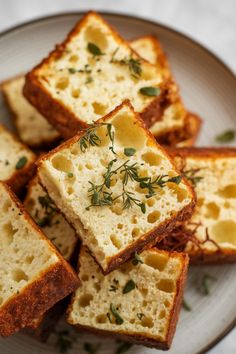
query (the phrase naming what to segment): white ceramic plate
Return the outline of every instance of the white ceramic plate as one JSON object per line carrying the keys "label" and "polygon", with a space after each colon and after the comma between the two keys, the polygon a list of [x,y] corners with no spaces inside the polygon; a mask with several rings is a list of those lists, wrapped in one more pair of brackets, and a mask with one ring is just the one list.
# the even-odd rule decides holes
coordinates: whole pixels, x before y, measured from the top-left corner
{"label": "white ceramic plate", "polygon": [[[105,18],[120,31],[122,35],[129,39],[150,33],[158,35],[168,54],[185,102],[189,109],[198,113],[205,119],[198,145],[214,145],[214,136],[228,128],[236,127],[236,79],[234,75],[223,63],[207,50],[187,37],[159,24],[128,16],[112,14],[104,14]],[[185,297],[192,308],[191,312],[182,311],[176,334],[170,354],[190,354],[203,353],[223,337],[233,326],[236,319],[236,280],[235,276],[236,266],[232,265],[191,269],[189,277]],[[19,26],[0,35],[0,81],[26,71],[41,60],[53,47],[55,43],[60,42],[66,34],[81,17],[81,13],[65,14],[38,20]],[[55,347],[55,336],[51,338],[48,344],[42,344],[21,334],[16,334],[9,338],[0,341],[0,353],[9,354],[51,354],[60,352]],[[211,284],[211,295],[205,297],[199,293],[199,279],[206,272],[216,277],[217,281]],[[69,354],[84,354],[83,343],[88,341],[97,343],[101,340],[92,336],[77,334],[78,339]],[[118,345],[110,340],[102,340],[102,346],[99,353],[106,354],[114,353]],[[0,120],[11,127],[10,121],[0,95]],[[150,354],[157,352],[148,348],[133,346],[128,353]],[[59,326],[65,326],[62,322]]]}

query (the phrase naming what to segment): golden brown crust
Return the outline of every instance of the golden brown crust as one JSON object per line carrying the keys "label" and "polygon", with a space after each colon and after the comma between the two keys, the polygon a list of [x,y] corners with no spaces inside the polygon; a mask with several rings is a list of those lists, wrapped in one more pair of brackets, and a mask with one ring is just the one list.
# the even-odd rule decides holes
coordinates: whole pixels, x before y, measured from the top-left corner
{"label": "golden brown crust", "polygon": [[[184,253],[171,252],[171,254],[177,254],[181,259],[182,266],[182,270],[176,285],[176,293],[169,319],[170,319],[165,341],[158,341],[158,339],[153,339],[141,334],[119,332],[119,330],[115,331],[107,331],[83,325],[75,325],[75,326],[79,331],[83,331],[92,333],[98,335],[102,337],[114,337],[120,339],[124,341],[128,341],[134,344],[142,345],[153,348],[164,350],[168,350],[170,348],[176,328],[182,303],[185,284],[188,269],[189,259],[188,255]],[[68,317],[72,309],[73,297],[71,303],[67,310]],[[72,322],[71,323],[67,316],[67,320],[69,324],[74,325]],[[78,273],[80,265],[78,261]]]}
{"label": "golden brown crust", "polygon": [[232,147],[190,147],[186,148],[182,148],[176,149],[178,148],[173,148],[168,150],[170,154],[174,157],[178,156],[182,158],[187,158],[191,157],[198,158],[210,158],[212,159],[217,158],[232,157],[236,157],[236,148]]}
{"label": "golden brown crust", "polygon": [[[159,227],[145,234],[141,238],[121,252],[114,257],[110,257],[107,268],[102,270],[105,275],[109,273],[123,263],[129,258],[131,257],[134,252],[138,252],[146,247],[151,244],[152,245],[159,241],[163,236],[163,234],[169,233],[174,227],[177,222],[183,221],[189,218],[192,214],[195,206],[196,200],[195,194],[193,188],[183,176],[183,180],[188,187],[188,190],[191,196],[192,201],[179,212],[174,214],[166,221],[159,225]],[[151,141],[158,149],[162,151],[166,158],[171,161],[175,168],[178,174],[178,170],[175,164],[170,158],[165,149],[158,144],[152,134],[147,130],[143,121],[136,112],[135,113],[131,104],[127,99],[121,105],[117,107],[111,112],[104,117],[98,120],[97,123],[106,121],[122,108],[123,105],[128,105],[135,115],[137,120],[137,124],[145,130],[147,136]],[[78,141],[83,134],[83,132],[80,132],[72,138],[67,141],[50,152],[37,161],[38,168],[39,170],[44,160],[45,160],[51,157],[55,153],[59,151],[64,148],[68,148],[72,145]]]}
{"label": "golden brown crust", "polygon": [[[12,121],[16,129],[18,134],[18,138],[22,141],[20,137],[20,132],[16,123],[17,121],[17,116],[18,116],[11,104],[8,97],[6,91],[5,93],[4,85],[19,78],[23,76],[24,75],[18,75],[10,79],[4,81],[0,83],[0,89],[2,93],[7,107],[12,119]],[[36,149],[42,148],[47,149],[52,147],[60,140],[60,136],[58,134],[58,137],[51,138],[45,139],[47,138],[42,138],[40,142],[32,142],[28,145],[33,148]]]}
{"label": "golden brown crust", "polygon": [[[46,65],[51,61],[61,56],[67,44],[80,30],[87,21],[87,17],[91,14],[98,16],[95,12],[89,12],[77,24],[68,35],[64,42],[56,47],[45,59],[30,72],[26,76],[26,81],[23,92],[28,101],[37,108],[40,113],[47,118],[50,123],[66,138],[70,138],[80,130],[88,126],[88,124],[82,120],[61,102],[56,99],[51,97],[50,93],[44,88],[37,78],[37,71],[41,66]],[[141,113],[142,118],[146,122],[149,127],[151,123],[160,119],[163,108],[159,106],[162,101],[164,101],[163,93],[153,100],[151,104]],[[112,28],[113,34],[117,41],[123,45],[128,46],[131,51],[140,57],[129,45],[118,33],[114,28],[103,19],[100,20],[104,22],[103,23]],[[142,61],[151,65],[149,62],[142,58]],[[165,90],[165,85],[163,85],[163,89]]]}
{"label": "golden brown crust", "polygon": [[202,121],[202,120],[199,115],[196,114],[188,111],[185,127],[181,135],[183,137],[178,139],[180,140],[180,141],[176,143],[176,147],[180,148],[185,147],[190,147],[194,145],[199,135],[201,129]]}
{"label": "golden brown crust", "polygon": [[20,293],[13,296],[2,306],[0,308],[0,336],[8,336],[31,323],[34,319],[39,317],[56,303],[78,288],[79,284],[79,280],[75,272],[69,264],[64,259],[53,245],[42,232],[27,213],[24,207],[7,184],[0,182],[25,218],[26,222],[32,226],[38,234],[39,238],[43,239],[48,243],[48,247],[58,256],[58,262],[50,266],[48,269],[41,273],[37,280],[25,287]]}

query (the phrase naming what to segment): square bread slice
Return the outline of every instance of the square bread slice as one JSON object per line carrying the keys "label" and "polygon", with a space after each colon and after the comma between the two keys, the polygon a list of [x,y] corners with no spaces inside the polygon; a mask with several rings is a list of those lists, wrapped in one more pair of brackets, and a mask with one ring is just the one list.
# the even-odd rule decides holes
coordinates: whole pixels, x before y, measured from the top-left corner
{"label": "square bread slice", "polygon": [[127,101],[86,130],[77,135],[40,159],[38,163],[38,174],[40,181],[56,204],[81,237],[82,241],[90,250],[106,274],[129,258],[135,251],[139,251],[153,243],[157,239],[163,237],[163,233],[173,228],[177,220],[181,220],[190,216],[195,203],[194,192],[185,179],[181,179],[177,170],[165,151],[145,127],[143,122],[134,111],[131,104]]}
{"label": "square bread slice", "polygon": [[199,242],[188,242],[185,250],[189,255],[192,262],[197,263],[215,263],[236,261],[236,157],[236,149],[232,148],[188,148],[180,149],[174,151],[175,161],[184,174],[193,184],[197,198],[197,205],[195,211],[190,220],[183,224],[180,230],[180,234],[186,233],[195,238]]}
{"label": "square bread slice", "polygon": [[79,329],[91,331],[96,334],[107,335],[158,349],[169,349],[174,335],[181,305],[188,263],[188,256],[182,253],[162,251],[154,248],[145,251],[128,263],[123,265],[105,277],[85,247],[82,247],[79,257],[79,275],[82,285],[75,293],[68,311],[68,322]]}
{"label": "square bread slice", "polygon": [[22,143],[10,132],[2,125],[0,123],[0,165],[1,175],[0,180],[7,183],[15,192],[19,192],[24,185],[28,182],[33,175],[35,171],[35,167],[34,163],[36,158],[35,154],[26,146]]}
{"label": "square bread slice", "polygon": [[25,81],[24,75],[11,79],[2,83],[1,88],[7,105],[9,109],[12,114],[13,122],[15,125],[19,136],[22,141],[29,146],[35,148],[45,148],[45,146],[52,146],[55,142],[59,140],[60,135],[54,128],[25,98],[22,91]]}
{"label": "square bread slice", "polygon": [[155,122],[150,128],[151,131],[158,141],[163,144],[174,146],[180,144],[182,146],[192,146],[197,138],[200,129],[201,119],[195,114],[188,112],[185,107],[180,96],[178,87],[172,74],[168,60],[159,40],[154,35],[146,35],[130,42],[132,48],[142,57],[151,63],[156,65],[159,71],[164,76],[162,77],[172,82],[169,97],[169,104],[165,106],[163,114],[160,120]]}
{"label": "square bread slice", "polygon": [[40,316],[57,302],[69,294],[77,288],[79,284],[77,276],[73,270],[29,216],[22,205],[6,184],[0,182],[1,203],[0,208],[0,261],[1,261],[0,274],[0,336],[8,336],[31,323],[34,319]]}
{"label": "square bread slice", "polygon": [[169,84],[165,82],[156,65],[151,64],[139,56],[119,34],[97,14],[89,11],[73,29],[62,44],[58,45],[55,50],[26,76],[26,83],[24,89],[25,96],[51,123],[66,138],[70,137],[77,133],[79,129],[84,128],[111,111],[125,100],[129,99],[137,112],[139,112],[148,127],[162,116],[161,106],[168,98]]}

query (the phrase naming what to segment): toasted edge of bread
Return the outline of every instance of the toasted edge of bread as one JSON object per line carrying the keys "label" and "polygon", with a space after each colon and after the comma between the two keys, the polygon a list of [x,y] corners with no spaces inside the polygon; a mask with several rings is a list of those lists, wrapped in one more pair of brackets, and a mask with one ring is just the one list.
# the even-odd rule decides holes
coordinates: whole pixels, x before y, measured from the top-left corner
{"label": "toasted edge of bread", "polygon": [[6,191],[15,205],[24,216],[26,224],[27,223],[31,225],[39,235],[39,237],[45,239],[56,254],[58,258],[58,262],[50,266],[43,272],[41,272],[40,276],[30,284],[24,287],[22,291],[9,299],[4,305],[0,307],[0,335],[4,337],[8,336],[26,326],[36,318],[41,315],[59,301],[78,288],[80,282],[75,272],[69,264],[64,259],[49,240],[45,236],[27,213],[22,204],[14,194],[6,183],[0,182],[0,183]]}

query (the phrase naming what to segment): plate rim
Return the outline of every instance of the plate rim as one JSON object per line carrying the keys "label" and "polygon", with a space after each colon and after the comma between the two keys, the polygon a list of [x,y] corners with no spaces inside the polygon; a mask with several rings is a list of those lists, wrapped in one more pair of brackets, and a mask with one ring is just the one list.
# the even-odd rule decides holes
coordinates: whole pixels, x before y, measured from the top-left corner
{"label": "plate rim", "polygon": [[[161,22],[134,15],[130,15],[126,13],[114,12],[110,11],[106,11],[94,9],[93,11],[97,12],[103,16],[111,16],[124,19],[131,20],[135,20],[140,22],[144,24],[149,24],[163,29],[166,31],[181,37],[200,49],[205,52],[223,68],[231,77],[235,82],[236,86],[236,73],[229,65],[225,63],[223,59],[216,54],[216,53],[194,38],[180,30],[176,29]],[[38,23],[59,18],[68,17],[77,15],[82,16],[92,10],[75,11],[65,11],[59,12],[45,16],[38,16],[31,20],[21,22],[15,26],[11,26],[4,30],[0,32],[0,39],[4,37],[13,32],[17,31],[22,28]],[[207,352],[214,347],[232,331],[236,326],[236,315],[234,320],[227,324],[220,334],[218,335],[197,352],[192,354],[203,354]]]}

